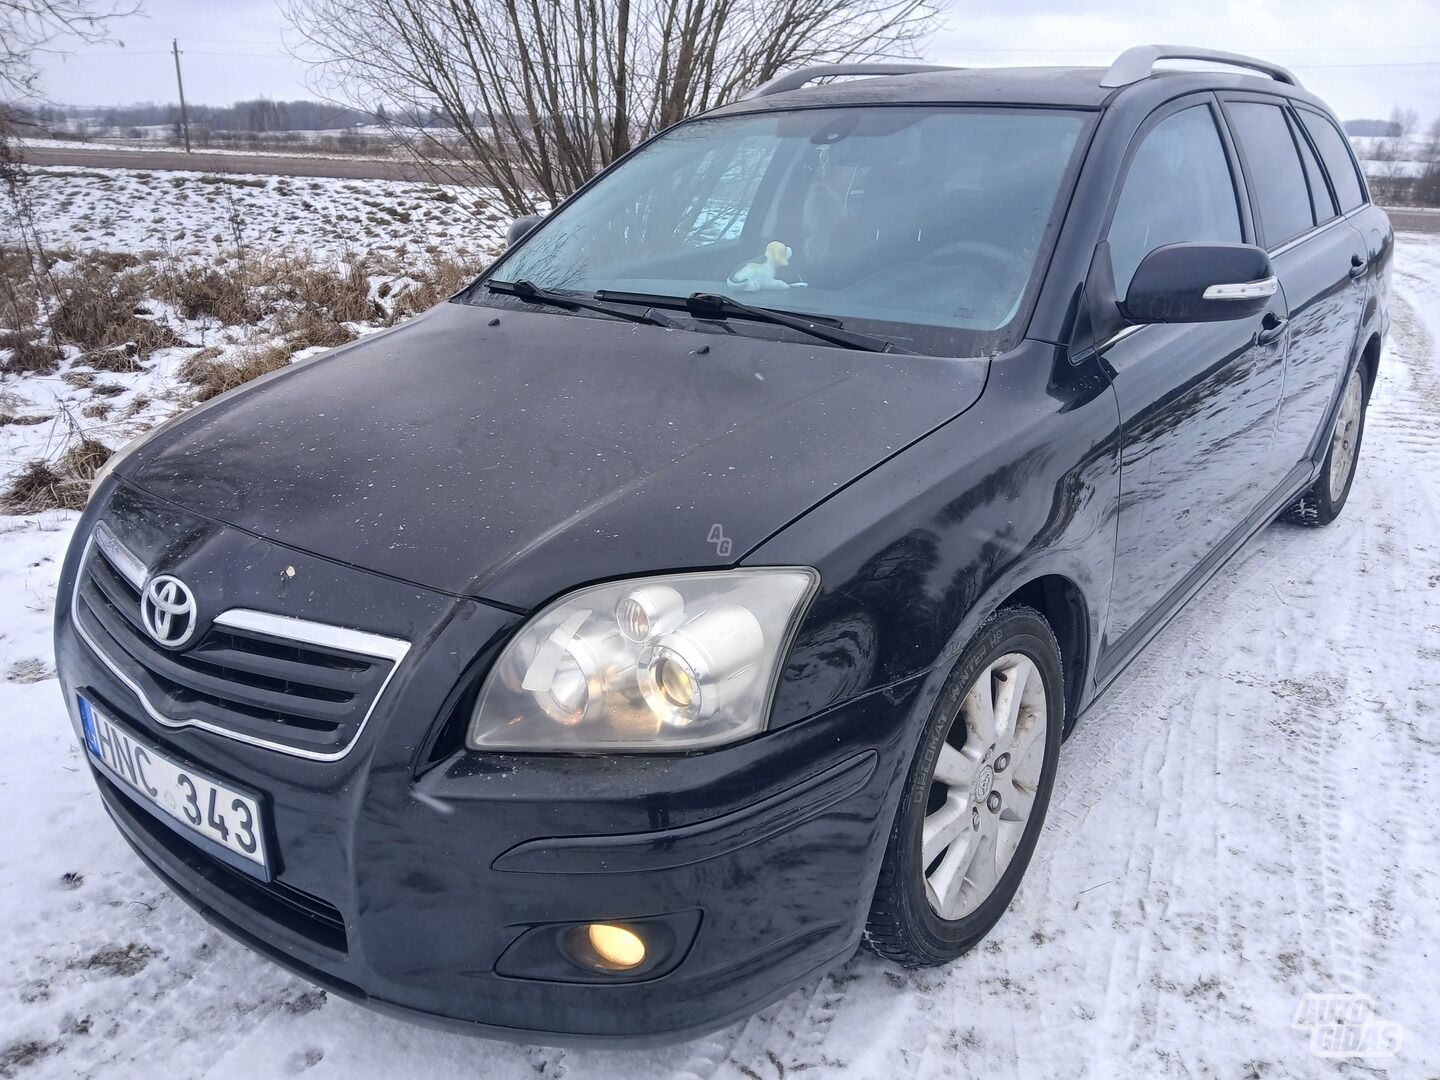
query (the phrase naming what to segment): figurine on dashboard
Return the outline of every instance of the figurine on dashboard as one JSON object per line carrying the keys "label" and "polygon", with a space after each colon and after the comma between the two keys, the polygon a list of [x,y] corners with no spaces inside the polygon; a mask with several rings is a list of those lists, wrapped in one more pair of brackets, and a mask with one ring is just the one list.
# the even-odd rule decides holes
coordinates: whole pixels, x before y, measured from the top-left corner
{"label": "figurine on dashboard", "polygon": [[782,289],[806,286],[804,281],[790,282],[778,277],[778,271],[788,266],[793,250],[788,246],[778,241],[773,241],[767,244],[763,255],[758,259],[744,263],[727,277],[727,284],[740,291],[758,291],[768,289]]}

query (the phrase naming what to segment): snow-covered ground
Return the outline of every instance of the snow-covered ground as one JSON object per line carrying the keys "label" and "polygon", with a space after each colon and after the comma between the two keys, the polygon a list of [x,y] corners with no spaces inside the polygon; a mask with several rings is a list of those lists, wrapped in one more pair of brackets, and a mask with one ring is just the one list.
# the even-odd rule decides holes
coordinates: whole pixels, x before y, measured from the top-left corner
{"label": "snow-covered ground", "polygon": [[68,247],[119,251],[180,251],[188,257],[231,254],[238,224],[245,244],[271,252],[300,252],[338,256],[360,252],[391,253],[406,249],[485,249],[502,233],[509,220],[472,189],[385,180],[296,177],[53,166],[31,170],[36,216],[47,236]]}
{"label": "snow-covered ground", "polygon": [[[217,933],[162,887],[126,848],[101,809],[53,680],[49,631],[56,577],[74,515],[0,521],[0,722],[7,737],[0,767],[0,1076],[329,1077],[642,1078],[929,1077],[1433,1077],[1440,1073],[1440,1039],[1432,1018],[1440,993],[1440,404],[1440,239],[1406,234],[1399,245],[1395,315],[1351,501],[1339,523],[1321,531],[1274,525],[1205,589],[1098,705],[1066,745],[1049,822],[1014,907],[977,951],[946,969],[906,973],[865,954],[750,1020],[690,1045],[640,1054],[570,1051],[491,1044],[408,1025],[325,996]],[[1368,994],[1376,1017],[1404,1028],[1396,1057],[1316,1058],[1294,1014],[1309,992]]]}

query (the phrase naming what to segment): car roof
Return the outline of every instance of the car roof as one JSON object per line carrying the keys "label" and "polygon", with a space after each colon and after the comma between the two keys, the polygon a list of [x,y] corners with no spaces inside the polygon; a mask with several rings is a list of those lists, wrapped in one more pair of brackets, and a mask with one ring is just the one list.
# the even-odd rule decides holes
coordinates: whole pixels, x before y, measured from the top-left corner
{"label": "car roof", "polygon": [[1208,90],[1257,92],[1283,95],[1329,111],[1321,101],[1299,87],[1264,76],[1216,70],[1161,70],[1122,87],[1101,86],[1106,67],[998,67],[935,70],[906,74],[855,78],[743,99],[708,112],[706,116],[729,115],[806,107],[885,104],[997,104],[1098,109],[1129,100],[1148,110],[1160,102],[1185,93]]}

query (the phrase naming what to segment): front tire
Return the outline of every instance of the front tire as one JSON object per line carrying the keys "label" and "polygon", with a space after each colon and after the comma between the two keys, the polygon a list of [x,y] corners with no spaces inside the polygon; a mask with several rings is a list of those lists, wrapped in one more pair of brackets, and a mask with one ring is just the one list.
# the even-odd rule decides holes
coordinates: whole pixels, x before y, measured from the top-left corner
{"label": "front tire", "polygon": [[1035,847],[1053,787],[1065,717],[1060,647],[1047,621],[1032,608],[1017,606],[1002,609],[989,617],[957,661],[928,720],[893,825],[867,925],[866,942],[874,952],[910,968],[947,963],[975,946],[996,924],[1016,892]]}
{"label": "front tire", "polygon": [[1338,517],[1346,502],[1353,482],[1360,449],[1368,400],[1368,390],[1363,373],[1357,366],[1348,376],[1320,477],[1281,514],[1284,520],[1311,527],[1326,526]]}

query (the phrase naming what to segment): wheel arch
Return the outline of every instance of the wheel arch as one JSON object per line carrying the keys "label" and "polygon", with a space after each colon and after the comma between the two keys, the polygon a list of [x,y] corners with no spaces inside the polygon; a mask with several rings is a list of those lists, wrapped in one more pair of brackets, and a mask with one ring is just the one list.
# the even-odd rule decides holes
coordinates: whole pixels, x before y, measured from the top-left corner
{"label": "wheel arch", "polygon": [[1372,332],[1360,354],[1359,366],[1366,380],[1366,398],[1373,390],[1378,373],[1381,350],[1381,339],[1378,332]]}
{"label": "wheel arch", "polygon": [[1050,626],[1060,646],[1066,710],[1064,734],[1068,736],[1074,725],[1082,700],[1089,668],[1090,617],[1083,592],[1073,580],[1065,576],[1051,573],[1036,577],[1014,589],[994,606],[994,610],[1019,605],[1031,607],[1041,614]]}

